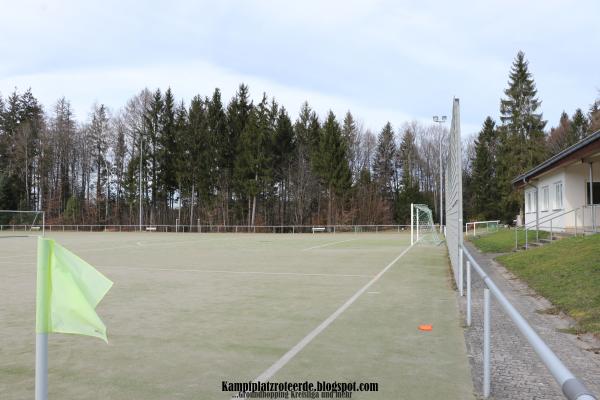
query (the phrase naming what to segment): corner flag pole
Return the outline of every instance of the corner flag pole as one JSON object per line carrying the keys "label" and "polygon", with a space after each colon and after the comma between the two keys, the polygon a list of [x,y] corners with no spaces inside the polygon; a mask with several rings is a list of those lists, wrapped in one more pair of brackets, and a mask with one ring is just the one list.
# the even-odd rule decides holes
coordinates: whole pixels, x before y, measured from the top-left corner
{"label": "corner flag pole", "polygon": [[48,300],[50,289],[50,266],[48,261],[51,253],[50,249],[46,246],[39,245],[42,239],[38,239],[37,259],[36,300],[36,355],[35,378],[35,400],[48,400],[48,333],[46,329],[41,330],[37,328],[48,326],[49,306]]}
{"label": "corner flag pole", "polygon": [[36,354],[35,377],[35,400],[48,400],[48,333],[36,333]]}

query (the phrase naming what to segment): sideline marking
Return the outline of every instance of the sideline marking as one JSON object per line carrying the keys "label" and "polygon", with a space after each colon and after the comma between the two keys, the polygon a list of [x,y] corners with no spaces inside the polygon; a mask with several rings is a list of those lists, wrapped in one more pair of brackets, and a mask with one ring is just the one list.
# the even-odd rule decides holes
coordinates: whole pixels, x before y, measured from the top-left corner
{"label": "sideline marking", "polygon": [[345,240],[341,241],[333,242],[328,243],[307,248],[301,250],[303,250],[304,251],[321,248],[332,245],[337,244],[353,241],[357,240],[359,239],[355,238],[353,239]]}
{"label": "sideline marking", "polygon": [[316,273],[279,272],[255,271],[242,271],[220,270],[212,270],[190,269],[166,268],[138,267],[116,266],[104,266],[98,265],[97,268],[118,268],[123,271],[132,270],[159,271],[189,272],[227,274],[247,274],[270,275],[308,276],[316,276],[339,277],[362,277],[366,278],[371,277],[371,275],[351,274],[338,274]]}
{"label": "sideline marking", "polygon": [[[92,247],[74,250],[70,247],[69,250],[76,254],[87,252],[127,249],[142,250],[141,247],[148,248],[171,246],[176,246],[181,244],[198,243],[203,243],[221,240],[234,240],[238,238],[211,238],[213,239],[181,241],[161,242],[158,241],[154,242],[148,242],[147,246],[140,242],[133,244],[105,247]],[[37,253],[23,254],[4,256],[0,256],[0,259],[31,257],[35,257]],[[58,243],[64,247],[72,246],[74,245],[71,243]]]}
{"label": "sideline marking", "polygon": [[331,315],[309,333],[272,365],[255,379],[254,382],[260,381],[263,382],[268,380],[283,367],[316,337],[323,331],[333,322],[368,289],[372,285],[403,256],[413,247],[412,245],[407,248],[376,275],[365,285],[360,289]]}

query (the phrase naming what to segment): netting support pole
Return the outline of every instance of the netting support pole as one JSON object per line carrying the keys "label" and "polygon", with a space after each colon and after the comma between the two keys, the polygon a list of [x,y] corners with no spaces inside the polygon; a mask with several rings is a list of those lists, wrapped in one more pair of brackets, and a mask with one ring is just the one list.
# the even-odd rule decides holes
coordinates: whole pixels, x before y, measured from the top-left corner
{"label": "netting support pole", "polygon": [[458,281],[459,293],[461,297],[464,295],[463,284],[463,250],[461,245],[459,245],[459,253],[458,251],[459,260]]}
{"label": "netting support pole", "polygon": [[483,350],[483,397],[488,398],[490,394],[490,325],[490,292],[488,288],[484,288],[484,327]]}
{"label": "netting support pole", "polygon": [[414,206],[412,202],[411,204],[411,247],[414,243],[414,232],[413,234],[414,226]]}
{"label": "netting support pole", "polygon": [[45,235],[45,211],[42,211],[42,237],[46,236]]}
{"label": "netting support pole", "polygon": [[470,262],[468,259],[466,262],[466,285],[467,295],[466,293],[467,301],[466,324],[467,326],[471,326],[471,291],[471,267]]}

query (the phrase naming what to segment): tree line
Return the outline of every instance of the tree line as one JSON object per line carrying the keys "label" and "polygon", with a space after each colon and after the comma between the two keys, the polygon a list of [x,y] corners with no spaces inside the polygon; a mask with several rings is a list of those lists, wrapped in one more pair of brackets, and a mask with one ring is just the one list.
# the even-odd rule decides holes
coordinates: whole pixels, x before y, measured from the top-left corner
{"label": "tree line", "polygon": [[376,134],[363,128],[349,110],[340,120],[331,110],[321,119],[308,103],[303,104],[295,120],[275,99],[264,94],[259,102],[252,102],[248,86],[241,84],[229,102],[225,103],[218,88],[209,96],[196,95],[188,104],[176,99],[172,89],[142,90],[118,110],[111,110],[102,104],[94,104],[86,120],[77,120],[67,98],[61,98],[46,111],[30,90],[20,93],[16,90],[6,97],[0,96],[0,210],[45,210],[48,223],[81,224],[137,224],[141,219],[144,224],[174,224],[178,217],[182,224],[225,225],[400,224],[410,223],[410,202],[429,203],[437,215],[439,199],[439,144],[446,133],[444,129],[415,122],[403,123],[397,131],[389,122]]}
{"label": "tree line", "polygon": [[600,130],[600,97],[591,104],[586,113],[579,107],[570,118],[566,111],[561,114],[558,126],[545,131],[546,123],[540,110],[541,102],[538,98],[535,82],[524,53],[519,51],[512,65],[509,75],[508,86],[500,103],[500,119],[498,123],[489,115],[483,123],[481,131],[463,147],[467,148],[463,179],[465,186],[464,200],[465,218],[472,220],[481,220],[500,219],[506,223],[512,223],[523,207],[523,194],[512,187],[511,180],[555,154],[578,142],[590,134]]}

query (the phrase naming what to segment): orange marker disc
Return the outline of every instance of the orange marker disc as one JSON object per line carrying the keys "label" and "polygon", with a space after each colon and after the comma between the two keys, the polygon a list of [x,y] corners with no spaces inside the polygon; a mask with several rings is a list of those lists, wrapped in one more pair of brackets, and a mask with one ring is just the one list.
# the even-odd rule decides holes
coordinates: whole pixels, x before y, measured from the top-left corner
{"label": "orange marker disc", "polygon": [[419,330],[424,331],[432,331],[432,325],[426,324],[422,324],[424,325],[419,325]]}

